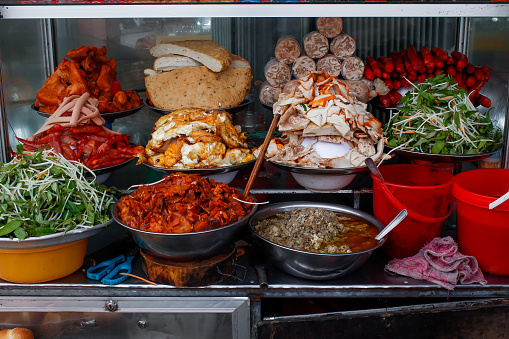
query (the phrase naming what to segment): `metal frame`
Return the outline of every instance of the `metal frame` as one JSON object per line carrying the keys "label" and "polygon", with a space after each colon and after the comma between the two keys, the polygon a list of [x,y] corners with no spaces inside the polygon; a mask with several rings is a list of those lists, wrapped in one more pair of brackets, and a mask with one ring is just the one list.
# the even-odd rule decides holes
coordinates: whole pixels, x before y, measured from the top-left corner
{"label": "metal frame", "polygon": [[198,6],[194,4],[168,4],[137,4],[125,5],[121,4],[99,5],[95,4],[79,5],[68,4],[34,5],[8,5],[0,6],[0,18],[9,19],[68,18],[118,18],[133,17],[142,18],[165,17],[181,17],[185,18],[194,17],[318,17],[326,13],[330,16],[351,17],[488,17],[500,17],[509,16],[509,4],[454,4],[432,3],[372,3],[350,4],[329,3],[317,4],[313,3],[269,4],[250,4],[246,3],[226,4],[210,4],[202,3]]}

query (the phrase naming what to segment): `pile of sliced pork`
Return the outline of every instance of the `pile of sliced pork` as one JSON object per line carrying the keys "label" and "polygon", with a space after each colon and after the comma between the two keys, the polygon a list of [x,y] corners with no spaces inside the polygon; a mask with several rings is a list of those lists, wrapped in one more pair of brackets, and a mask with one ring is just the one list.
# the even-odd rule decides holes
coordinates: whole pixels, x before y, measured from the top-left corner
{"label": "pile of sliced pork", "polygon": [[[265,154],[267,160],[291,166],[322,168],[344,168],[366,166],[364,161],[368,156],[378,163],[385,156],[383,152],[384,145],[381,122],[366,110],[367,105],[349,94],[348,86],[333,76],[329,76],[324,72],[314,72],[298,80],[300,85],[290,94],[282,93],[273,108],[274,114],[281,114],[277,128],[282,133],[281,137],[272,139]],[[318,141],[336,144],[348,143],[350,148],[346,153],[330,158],[322,158],[312,146]],[[312,141],[304,145],[303,140]],[[254,154],[259,156],[260,148]]]}

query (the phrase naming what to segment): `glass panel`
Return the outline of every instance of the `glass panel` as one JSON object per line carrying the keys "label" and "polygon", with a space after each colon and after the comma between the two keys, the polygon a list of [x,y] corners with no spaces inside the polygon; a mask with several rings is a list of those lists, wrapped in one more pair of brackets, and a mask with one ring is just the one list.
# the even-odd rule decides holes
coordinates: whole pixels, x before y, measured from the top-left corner
{"label": "glass panel", "polygon": [[14,137],[26,138],[33,134],[44,122],[44,118],[37,115],[30,107],[35,102],[35,95],[46,79],[45,73],[46,65],[44,54],[43,20],[0,20],[0,58],[2,70],[6,111],[9,124],[10,142],[11,147],[19,143]]}

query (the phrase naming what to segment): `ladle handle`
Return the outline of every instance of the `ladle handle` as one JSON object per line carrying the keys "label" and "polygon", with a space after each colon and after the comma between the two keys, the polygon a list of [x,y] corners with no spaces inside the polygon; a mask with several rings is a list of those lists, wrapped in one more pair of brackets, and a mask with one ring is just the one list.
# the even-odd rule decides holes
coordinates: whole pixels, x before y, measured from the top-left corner
{"label": "ladle handle", "polygon": [[490,210],[493,209],[503,203],[507,200],[509,199],[509,191],[503,195],[502,196],[491,203],[489,204],[489,208]]}
{"label": "ladle handle", "polygon": [[365,163],[369,170],[381,181],[385,181],[375,162],[374,163],[373,159],[368,157],[368,158],[365,159]]}
{"label": "ladle handle", "polygon": [[380,240],[386,235],[393,229],[402,221],[405,219],[408,214],[408,212],[405,208],[398,213],[398,215],[378,234],[375,238],[375,240]]}

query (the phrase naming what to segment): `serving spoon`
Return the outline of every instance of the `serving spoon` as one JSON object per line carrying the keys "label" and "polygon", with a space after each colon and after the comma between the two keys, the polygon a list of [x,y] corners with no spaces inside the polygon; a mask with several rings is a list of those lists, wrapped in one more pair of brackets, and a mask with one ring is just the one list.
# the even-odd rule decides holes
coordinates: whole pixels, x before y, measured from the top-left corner
{"label": "serving spoon", "polygon": [[398,215],[380,232],[374,239],[379,241],[393,229],[405,219],[408,214],[408,212],[405,208],[398,213]]}

